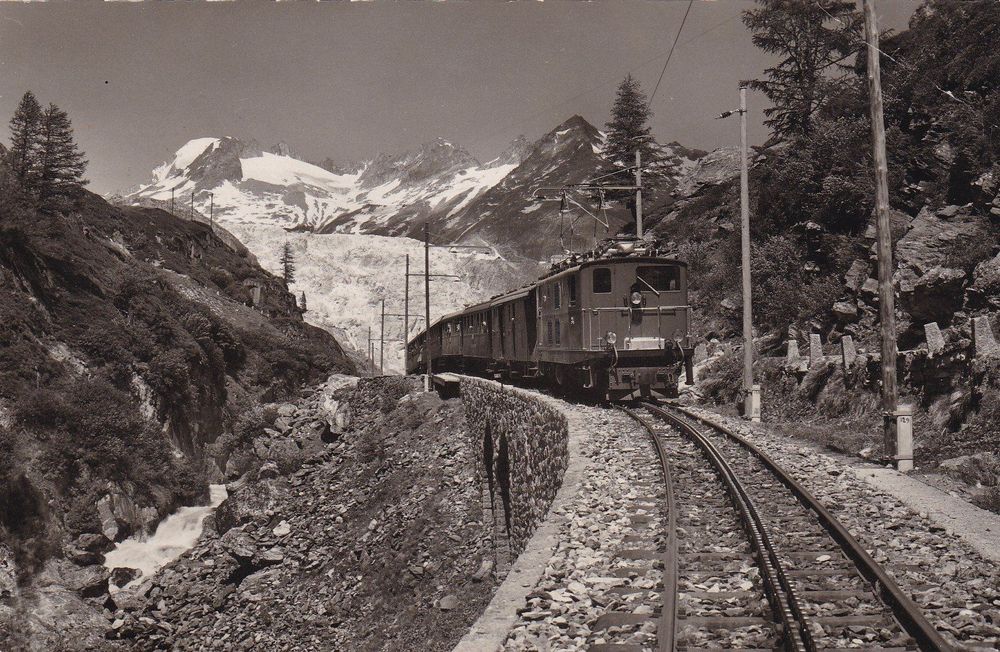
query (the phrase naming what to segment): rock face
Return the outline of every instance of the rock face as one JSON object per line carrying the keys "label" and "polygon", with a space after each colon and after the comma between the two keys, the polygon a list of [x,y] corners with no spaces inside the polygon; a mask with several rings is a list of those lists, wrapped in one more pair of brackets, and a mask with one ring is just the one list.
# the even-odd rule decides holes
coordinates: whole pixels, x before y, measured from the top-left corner
{"label": "rock face", "polygon": [[973,244],[979,239],[987,236],[988,224],[986,218],[964,212],[955,214],[948,217],[924,208],[913,220],[907,233],[896,243],[895,254],[899,269],[910,269],[916,276],[921,276],[936,266],[947,265],[948,258],[961,251],[962,247]]}
{"label": "rock face", "polygon": [[952,314],[961,308],[964,300],[963,291],[966,284],[966,274],[963,270],[934,266],[918,277],[909,270],[903,270],[897,273],[896,280],[899,288],[900,306],[917,320],[922,321],[949,320]]}
{"label": "rock face", "polygon": [[1000,253],[998,255],[977,265],[973,274],[973,280],[967,291],[967,298],[970,308],[976,309],[989,308],[995,310],[1000,309]]}

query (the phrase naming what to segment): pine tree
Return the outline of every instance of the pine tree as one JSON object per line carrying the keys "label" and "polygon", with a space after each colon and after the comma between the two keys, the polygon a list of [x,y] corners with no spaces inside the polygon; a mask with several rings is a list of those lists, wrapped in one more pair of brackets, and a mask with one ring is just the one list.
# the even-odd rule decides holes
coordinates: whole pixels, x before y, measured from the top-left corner
{"label": "pine tree", "polygon": [[634,165],[635,150],[639,148],[643,162],[652,160],[654,142],[650,134],[651,130],[648,123],[653,114],[649,106],[648,99],[641,89],[639,82],[629,74],[619,85],[615,101],[612,108],[610,121],[606,123],[607,137],[604,153],[605,158],[612,162],[626,167]]}
{"label": "pine tree", "polygon": [[306,296],[303,290],[300,296],[299,305],[300,312],[304,313],[307,312],[307,305]]}
{"label": "pine tree", "polygon": [[281,255],[279,261],[282,268],[283,278],[287,286],[295,281],[294,273],[295,269],[294,262],[294,257],[290,243],[286,241],[283,246]]}
{"label": "pine tree", "polygon": [[43,114],[40,133],[38,156],[33,187],[40,204],[45,209],[52,211],[64,209],[74,189],[86,183],[82,177],[87,165],[82,152],[78,150],[73,134],[71,123],[67,113],[51,103]]}
{"label": "pine tree", "polygon": [[43,113],[39,104],[31,90],[25,92],[10,122],[11,139],[10,156],[10,165],[15,178],[23,185],[28,185],[37,161],[40,133],[42,127]]}
{"label": "pine tree", "polygon": [[836,82],[828,76],[831,71],[848,68],[843,62],[855,52],[862,18],[855,9],[855,2],[842,0],[758,0],[758,7],[744,12],[742,21],[753,32],[752,42],[764,51],[779,56],[776,66],[765,69],[766,80],[750,80],[749,87],[763,92],[774,105],[764,110],[765,124],[771,128],[776,139],[791,140],[808,136],[816,113],[833,94]]}

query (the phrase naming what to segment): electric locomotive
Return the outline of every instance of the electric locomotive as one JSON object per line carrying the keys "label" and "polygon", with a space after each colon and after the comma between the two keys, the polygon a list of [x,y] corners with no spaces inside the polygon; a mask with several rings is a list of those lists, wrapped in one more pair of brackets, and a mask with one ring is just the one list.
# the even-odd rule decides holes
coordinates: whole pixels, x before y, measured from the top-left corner
{"label": "electric locomotive", "polygon": [[563,260],[537,282],[444,316],[407,343],[406,362],[407,373],[425,373],[427,356],[431,355],[433,371],[454,371],[491,376],[509,382],[536,378],[568,394],[587,394],[599,399],[618,400],[634,394],[676,396],[680,370],[684,366],[689,385],[692,381],[692,349],[689,334],[690,309],[687,298],[687,263],[661,255],[655,244],[629,239],[614,239],[597,250]]}

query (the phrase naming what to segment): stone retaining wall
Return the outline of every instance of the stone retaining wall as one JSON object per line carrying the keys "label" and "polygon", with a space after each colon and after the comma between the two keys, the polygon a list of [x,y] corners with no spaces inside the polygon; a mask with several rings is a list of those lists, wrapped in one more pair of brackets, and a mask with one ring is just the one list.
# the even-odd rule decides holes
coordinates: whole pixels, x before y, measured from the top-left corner
{"label": "stone retaining wall", "polygon": [[477,470],[478,482],[491,488],[492,505],[497,517],[493,521],[508,531],[502,533],[508,541],[510,554],[515,557],[523,551],[528,540],[546,514],[561,485],[569,460],[568,444],[569,432],[566,417],[555,408],[529,392],[483,379],[461,377],[461,395],[465,408],[469,434],[474,450],[479,451]]}

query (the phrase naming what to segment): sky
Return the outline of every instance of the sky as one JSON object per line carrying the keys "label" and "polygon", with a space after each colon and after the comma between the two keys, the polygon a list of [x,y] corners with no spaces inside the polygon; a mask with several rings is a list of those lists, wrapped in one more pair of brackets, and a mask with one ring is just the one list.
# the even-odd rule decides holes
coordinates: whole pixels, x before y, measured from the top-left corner
{"label": "sky", "polygon": [[[483,161],[493,158],[521,133],[534,140],[576,113],[603,128],[618,84],[631,71],[649,94],[655,85],[688,3],[676,0],[638,0],[515,2],[439,2],[273,3],[247,2],[105,2],[27,3],[0,2],[0,116],[10,116],[24,91],[30,88],[44,105],[51,101],[70,113],[79,145],[91,161],[87,173],[93,191],[108,194],[149,180],[151,170],[191,138],[227,135],[259,141],[265,147],[283,140],[305,160],[349,162],[407,150],[440,136],[463,147]],[[658,140],[706,149],[739,143],[737,120],[714,120],[720,112],[737,106],[739,80],[759,77],[771,59],[753,46],[739,14],[754,3],[737,0],[698,0],[693,5],[653,104],[652,130]],[[879,0],[880,27],[904,30],[915,0]],[[766,99],[753,92],[749,96],[750,142],[757,145],[767,139],[760,115]]]}

